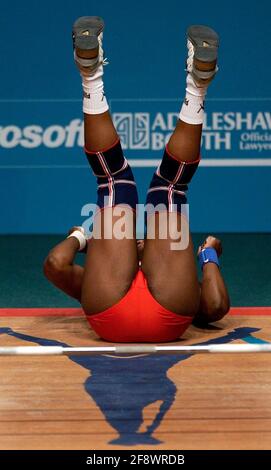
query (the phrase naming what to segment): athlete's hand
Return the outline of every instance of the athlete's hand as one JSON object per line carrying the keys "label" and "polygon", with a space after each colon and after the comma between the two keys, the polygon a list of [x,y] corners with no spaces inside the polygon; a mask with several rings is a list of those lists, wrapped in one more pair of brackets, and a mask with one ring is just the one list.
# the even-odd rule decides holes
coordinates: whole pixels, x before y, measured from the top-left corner
{"label": "athlete's hand", "polygon": [[215,249],[217,253],[217,254],[219,257],[222,253],[222,245],[220,240],[212,236],[208,236],[204,242],[198,249],[198,255],[202,249],[210,247]]}

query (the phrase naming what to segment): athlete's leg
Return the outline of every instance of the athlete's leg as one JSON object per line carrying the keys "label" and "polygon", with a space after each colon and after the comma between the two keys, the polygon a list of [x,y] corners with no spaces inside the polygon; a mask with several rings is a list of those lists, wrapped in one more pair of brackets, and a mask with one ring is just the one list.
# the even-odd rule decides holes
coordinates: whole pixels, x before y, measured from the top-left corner
{"label": "athlete's leg", "polygon": [[[216,70],[217,37],[209,28],[199,27],[192,27],[188,33],[189,57],[187,63],[187,84],[185,100],[180,113],[180,119],[165,151],[161,164],[153,178],[148,195],[147,202],[154,204],[164,202],[168,208],[167,219],[164,224],[168,223],[169,232],[167,239],[160,239],[158,223],[159,213],[152,214],[148,218],[148,227],[152,226],[155,222],[155,239],[146,239],[142,267],[147,279],[149,287],[153,295],[159,303],[168,309],[179,314],[194,316],[198,310],[200,299],[200,292],[195,263],[191,236],[188,237],[189,241],[185,249],[179,250],[172,250],[172,242],[176,243],[173,224],[171,220],[172,203],[177,204],[178,210],[177,218],[178,222],[177,229],[183,228],[185,233],[190,232],[186,216],[180,214],[180,204],[186,202],[185,191],[197,167],[199,158],[203,118],[203,106],[207,85],[214,75]],[[180,235],[177,241],[181,240]]]}
{"label": "athlete's leg", "polygon": [[[135,210],[137,202],[137,193],[131,169],[123,155],[118,136],[111,119],[103,89],[103,63],[102,38],[103,24],[102,19],[95,17],[85,17],[78,19],[73,28],[75,55],[75,59],[83,80],[84,99],[83,104],[85,131],[85,147],[88,160],[97,179],[98,185],[98,205],[101,209],[96,218],[94,225],[94,233],[99,232],[97,228],[100,223],[100,237],[94,236],[89,244],[86,260],[83,280],[81,302],[86,314],[93,314],[103,311],[116,303],[127,293],[138,268],[137,249],[135,235]],[[120,239],[113,230],[111,238],[106,232],[113,226],[122,220],[131,237]],[[112,216],[112,208],[116,206],[130,205],[130,209],[126,208],[126,214]],[[103,200],[107,196],[107,203]]]}

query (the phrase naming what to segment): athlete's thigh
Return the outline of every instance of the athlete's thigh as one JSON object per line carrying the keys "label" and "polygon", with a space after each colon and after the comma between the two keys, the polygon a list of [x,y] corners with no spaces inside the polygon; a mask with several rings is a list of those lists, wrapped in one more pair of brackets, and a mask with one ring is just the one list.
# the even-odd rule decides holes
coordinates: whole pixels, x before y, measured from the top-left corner
{"label": "athlete's thigh", "polygon": [[[165,238],[161,238],[158,228],[161,224],[159,224],[159,213],[149,217],[148,226],[155,224],[155,235],[154,239],[146,238],[145,243],[142,265],[142,269],[147,279],[148,286],[155,299],[164,307],[176,313],[189,316],[195,315],[198,309],[200,292],[193,249],[193,245],[189,229],[188,223],[185,217],[175,213],[175,218],[174,227],[169,217],[163,219],[162,224],[168,223],[167,231],[169,235]],[[178,232],[183,234],[178,238]],[[163,226],[161,232],[164,234]]]}
{"label": "athlete's thigh", "polygon": [[[128,291],[138,269],[137,249],[135,235],[135,217],[134,212],[130,209],[129,216],[126,222],[126,227],[128,235],[133,234],[132,238],[128,236],[120,240],[114,233],[112,228],[112,236],[110,236],[111,224],[109,221],[111,215],[106,215],[108,209],[104,209],[100,214],[103,214],[102,221],[101,236],[94,236],[89,243],[83,280],[81,301],[83,308],[87,314],[94,314],[103,311],[118,302]],[[121,217],[113,217],[112,222],[112,227],[116,227],[116,223],[121,222]],[[105,232],[105,225],[109,224],[109,231]]]}

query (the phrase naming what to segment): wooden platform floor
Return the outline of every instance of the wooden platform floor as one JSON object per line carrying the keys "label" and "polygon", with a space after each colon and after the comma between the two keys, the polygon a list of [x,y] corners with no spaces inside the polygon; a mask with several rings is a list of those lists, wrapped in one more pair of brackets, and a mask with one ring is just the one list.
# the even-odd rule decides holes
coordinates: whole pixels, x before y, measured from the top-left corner
{"label": "wooden platform floor", "polygon": [[[271,449],[271,354],[236,354],[231,355],[209,355],[149,356],[128,358],[98,357],[1,357],[0,362],[0,449],[181,449]],[[73,346],[106,344],[96,338],[78,309],[51,309],[8,310],[1,309],[0,314],[0,346],[17,345],[47,345],[60,343]],[[233,310],[232,314],[208,329],[190,328],[178,344],[199,344],[225,342],[271,342],[271,308]]]}

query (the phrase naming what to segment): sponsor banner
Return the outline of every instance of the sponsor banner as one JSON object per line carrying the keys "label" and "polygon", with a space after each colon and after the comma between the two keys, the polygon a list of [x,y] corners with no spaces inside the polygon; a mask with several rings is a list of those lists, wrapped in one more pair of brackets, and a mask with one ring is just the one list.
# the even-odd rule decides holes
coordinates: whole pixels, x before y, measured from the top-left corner
{"label": "sponsor banner", "polygon": [[[206,110],[203,129],[202,146],[202,153],[208,158],[267,158],[271,157],[271,122],[270,101],[260,101],[214,100],[206,102]],[[112,100],[112,108],[115,125],[121,137],[125,148],[129,149],[133,158],[148,157],[157,158],[157,153],[163,149],[175,127],[178,117],[179,102],[171,100],[155,101],[122,101]]]}
{"label": "sponsor banner", "polygon": [[[83,124],[80,110],[81,106],[80,101],[26,101],[21,103],[11,102],[2,103],[2,117],[0,123],[0,166],[17,165],[82,165],[86,161],[82,158],[77,157],[82,154],[81,149],[83,145]],[[202,142],[202,154],[207,159],[216,159],[219,167],[219,161],[226,159],[231,159],[234,166],[242,165],[242,160],[252,159],[267,160],[271,158],[271,114],[270,107],[271,101],[265,100],[225,100],[221,99],[207,101]],[[144,166],[144,161],[150,159],[159,159],[162,151],[176,125],[180,104],[178,100],[111,100],[111,109],[114,122],[128,157],[138,161],[137,166]]]}

